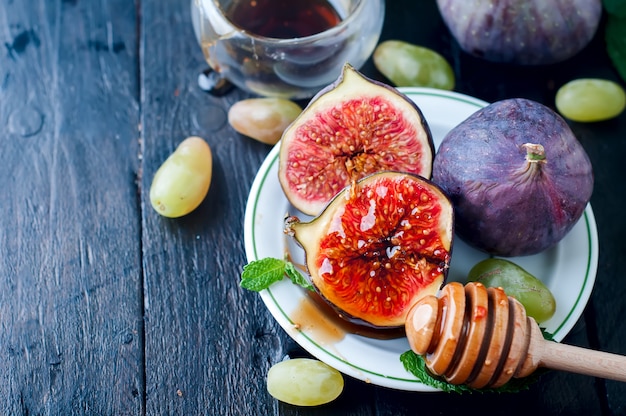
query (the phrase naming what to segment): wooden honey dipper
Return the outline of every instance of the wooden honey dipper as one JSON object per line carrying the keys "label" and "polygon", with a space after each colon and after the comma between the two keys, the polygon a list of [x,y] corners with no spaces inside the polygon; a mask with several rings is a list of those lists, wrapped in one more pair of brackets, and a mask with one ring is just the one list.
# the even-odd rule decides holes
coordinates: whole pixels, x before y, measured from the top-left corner
{"label": "wooden honey dipper", "polygon": [[406,333],[411,348],[416,354],[424,356],[426,366],[434,375],[443,377],[450,384],[465,384],[473,388],[500,387],[513,377],[520,378],[529,375],[539,367],[560,370],[626,382],[626,357],[545,340],[538,325],[532,317],[528,317],[522,304],[512,297],[508,297],[501,288],[486,288],[482,283],[472,282],[464,285],[454,281],[443,287],[440,297],[427,296],[412,307],[407,316]]}

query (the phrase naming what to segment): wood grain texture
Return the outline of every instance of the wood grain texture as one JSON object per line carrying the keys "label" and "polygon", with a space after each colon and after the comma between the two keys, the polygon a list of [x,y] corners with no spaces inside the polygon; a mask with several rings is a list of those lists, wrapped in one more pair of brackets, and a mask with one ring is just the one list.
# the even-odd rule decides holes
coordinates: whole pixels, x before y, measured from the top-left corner
{"label": "wood grain texture", "polygon": [[[265,375],[270,365],[282,358],[285,335],[266,312],[258,296],[244,291],[237,286],[244,262],[243,217],[248,192],[256,171],[270,148],[238,135],[226,124],[227,107],[244,96],[236,91],[221,101],[204,93],[197,87],[197,76],[206,66],[190,25],[190,2],[142,2],[142,32],[143,57],[141,69],[143,169],[142,186],[146,351],[146,409],[149,414],[274,414],[277,405],[265,391]],[[147,203],[149,186],[156,169],[182,140],[189,135],[204,137],[212,148],[214,160],[214,175],[207,199],[194,213],[182,219],[168,220],[157,215]]]}
{"label": "wood grain texture", "polygon": [[138,114],[136,67],[135,9],[123,1],[75,4],[66,1],[22,2],[3,1],[0,10],[1,63],[0,68],[0,119],[4,128],[1,136],[0,175],[5,186],[2,195],[0,278],[0,342],[3,358],[0,373],[1,414],[137,414],[142,412],[143,369],[141,337],[141,275],[138,208],[135,179],[138,162],[137,130]]}

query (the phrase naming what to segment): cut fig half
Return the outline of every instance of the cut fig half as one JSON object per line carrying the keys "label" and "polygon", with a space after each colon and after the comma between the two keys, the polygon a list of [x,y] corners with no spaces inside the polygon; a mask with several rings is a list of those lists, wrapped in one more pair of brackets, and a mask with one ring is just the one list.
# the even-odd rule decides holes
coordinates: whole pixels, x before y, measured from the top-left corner
{"label": "cut fig half", "polygon": [[422,112],[412,100],[392,87],[366,77],[346,63],[340,78],[317,94],[299,116],[284,132],[281,139],[279,162],[279,181],[288,200],[296,208],[307,215],[316,216],[339,191],[363,177],[381,171],[397,171],[417,174],[430,180],[435,150],[431,132]]}
{"label": "cut fig half", "polygon": [[438,186],[421,176],[399,172],[380,172],[366,177],[341,191],[317,217],[308,222],[303,222],[293,216],[286,219],[285,232],[293,237],[304,250],[306,266],[311,282],[320,296],[334,308],[340,316],[350,322],[376,328],[394,328],[403,326],[410,307],[424,296],[436,294],[445,281],[450,262],[453,239],[453,210],[450,200]]}

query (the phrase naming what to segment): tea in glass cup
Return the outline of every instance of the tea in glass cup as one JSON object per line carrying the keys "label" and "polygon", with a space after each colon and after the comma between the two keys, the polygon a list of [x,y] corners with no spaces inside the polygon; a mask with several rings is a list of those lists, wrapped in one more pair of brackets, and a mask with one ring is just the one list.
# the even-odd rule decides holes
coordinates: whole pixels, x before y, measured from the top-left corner
{"label": "tea in glass cup", "polygon": [[345,63],[349,63],[356,68],[360,68],[370,56],[378,42],[384,18],[384,0],[192,0],[192,19],[195,33],[205,57],[211,68],[239,87],[253,94],[298,99],[309,98],[338,77]]}

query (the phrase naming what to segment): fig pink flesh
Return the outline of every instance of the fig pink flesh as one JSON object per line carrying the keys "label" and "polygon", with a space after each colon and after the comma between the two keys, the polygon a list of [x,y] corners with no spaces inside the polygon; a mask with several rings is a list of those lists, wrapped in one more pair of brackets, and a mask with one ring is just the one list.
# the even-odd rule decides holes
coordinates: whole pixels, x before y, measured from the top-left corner
{"label": "fig pink flesh", "polygon": [[356,184],[358,191],[348,189],[334,199],[319,217],[308,223],[294,223],[295,237],[305,250],[308,269],[314,285],[323,297],[344,314],[378,327],[391,327],[403,325],[410,307],[425,295],[434,294],[442,284],[449,264],[452,245],[452,207],[447,197],[436,186],[417,176],[393,172],[374,174]]}
{"label": "fig pink flesh", "polygon": [[345,187],[370,174],[382,171],[400,171],[418,174],[430,179],[434,149],[431,133],[421,112],[413,102],[393,88],[366,78],[353,69],[347,68],[337,82],[318,94],[300,116],[283,134],[280,155],[279,178],[286,196],[295,207],[308,215],[317,215],[332,198]]}

